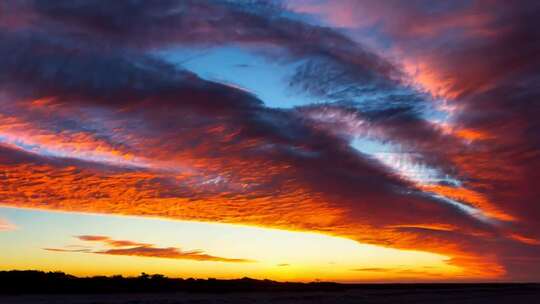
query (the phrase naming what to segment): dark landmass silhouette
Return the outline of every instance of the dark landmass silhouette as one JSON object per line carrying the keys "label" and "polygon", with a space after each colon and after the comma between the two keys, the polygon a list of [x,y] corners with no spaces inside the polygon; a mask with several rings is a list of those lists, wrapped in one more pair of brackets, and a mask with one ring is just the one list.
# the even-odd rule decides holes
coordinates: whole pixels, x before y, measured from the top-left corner
{"label": "dark landmass silhouette", "polygon": [[532,293],[540,295],[540,283],[424,283],[348,284],[329,282],[312,282],[308,283],[290,282],[280,282],[269,280],[259,280],[248,278],[224,280],[220,279],[195,279],[169,278],[159,274],[151,275],[144,273],[137,277],[124,277],[120,275],[108,276],[78,277],[60,272],[46,272],[33,270],[0,271],[0,294],[8,295],[27,294],[99,294],[120,293],[124,294],[137,293],[221,293],[244,292],[341,292],[349,290],[359,290],[372,291],[381,290],[397,292],[407,292],[456,291],[454,290],[494,293],[512,293],[521,292]]}
{"label": "dark landmass silhouette", "polygon": [[248,278],[225,280],[217,279],[169,278],[159,274],[151,275],[144,273],[137,277],[124,277],[120,275],[108,276],[78,277],[60,272],[47,272],[32,270],[19,271],[14,270],[10,271],[0,271],[0,294],[67,294],[86,293],[152,293],[175,292],[209,292],[213,293],[259,291],[339,291],[347,289],[349,286],[343,284],[328,282],[298,283],[294,282],[278,282],[270,280],[259,280]]}

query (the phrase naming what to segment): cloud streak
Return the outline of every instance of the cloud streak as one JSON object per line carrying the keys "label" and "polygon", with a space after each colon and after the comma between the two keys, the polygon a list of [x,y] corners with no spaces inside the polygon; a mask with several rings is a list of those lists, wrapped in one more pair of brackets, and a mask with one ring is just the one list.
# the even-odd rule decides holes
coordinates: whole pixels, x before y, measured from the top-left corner
{"label": "cloud streak", "polygon": [[16,228],[16,226],[6,220],[0,218],[0,231],[6,231],[15,230]]}
{"label": "cloud streak", "polygon": [[201,261],[226,262],[240,263],[253,262],[252,260],[244,259],[228,258],[210,255],[205,253],[201,250],[195,250],[185,251],[176,247],[156,247],[154,244],[142,243],[126,240],[116,240],[106,236],[90,235],[75,236],[78,239],[87,242],[97,243],[106,247],[105,249],[89,248],[80,248],[76,249],[68,248],[44,248],[44,250],[55,252],[74,252],[100,254],[105,255],[128,256],[143,257]]}

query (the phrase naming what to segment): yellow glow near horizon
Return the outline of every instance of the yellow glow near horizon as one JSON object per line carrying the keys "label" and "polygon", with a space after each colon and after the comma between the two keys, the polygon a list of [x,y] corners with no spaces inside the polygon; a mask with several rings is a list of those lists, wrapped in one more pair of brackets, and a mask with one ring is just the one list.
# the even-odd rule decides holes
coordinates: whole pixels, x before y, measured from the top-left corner
{"label": "yellow glow near horizon", "polygon": [[[36,269],[48,271],[62,271],[81,276],[122,274],[127,276],[138,275],[142,272],[163,274],[170,277],[225,278],[237,278],[245,276],[255,278],[294,281],[312,281],[316,279],[346,282],[379,281],[433,280],[454,278],[462,276],[462,269],[446,263],[447,256],[424,252],[394,249],[358,243],[347,239],[320,234],[223,224],[160,220],[154,219],[55,213],[13,209],[0,210],[23,215],[15,218],[18,229],[0,233],[1,254],[1,270],[18,269]],[[43,250],[43,248],[69,248],[73,246],[86,246],[90,244],[72,237],[81,234],[104,235],[116,239],[150,243],[160,247],[176,247],[186,251],[199,249],[210,255],[229,258],[249,259],[255,261],[244,263],[184,260],[148,257],[122,256],[74,252],[54,252]],[[32,221],[26,222],[25,215],[30,212]]]}

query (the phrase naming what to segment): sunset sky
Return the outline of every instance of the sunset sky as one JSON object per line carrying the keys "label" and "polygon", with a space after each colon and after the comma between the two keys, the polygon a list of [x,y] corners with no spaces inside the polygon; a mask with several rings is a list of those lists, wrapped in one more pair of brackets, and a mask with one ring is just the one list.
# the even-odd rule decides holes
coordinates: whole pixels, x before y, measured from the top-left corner
{"label": "sunset sky", "polygon": [[122,274],[161,273],[171,277],[258,278],[286,281],[399,282],[540,281],[540,19],[540,1],[435,1],[307,0],[244,1],[224,0],[66,1],[0,1],[0,270],[23,269],[62,271],[81,276]]}

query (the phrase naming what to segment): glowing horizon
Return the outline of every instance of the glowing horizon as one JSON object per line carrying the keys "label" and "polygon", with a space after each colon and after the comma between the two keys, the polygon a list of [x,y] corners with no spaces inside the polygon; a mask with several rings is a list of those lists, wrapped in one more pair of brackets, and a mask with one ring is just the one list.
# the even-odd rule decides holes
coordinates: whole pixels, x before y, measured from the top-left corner
{"label": "glowing horizon", "polygon": [[[163,220],[88,214],[54,213],[43,211],[0,208],[3,214],[18,219],[14,224],[20,227],[0,235],[0,240],[12,243],[21,235],[33,242],[33,246],[24,248],[26,254],[15,254],[20,244],[0,253],[2,263],[0,270],[22,269],[27,270],[61,271],[79,276],[112,275],[118,274],[135,276],[143,272],[164,274],[170,277],[220,278],[225,279],[239,278],[245,276],[260,279],[271,279],[285,281],[307,281],[368,282],[433,281],[451,278],[457,281],[479,279],[474,277],[468,277],[464,270],[449,264],[446,256],[411,250],[400,250],[358,243],[351,240],[309,232],[290,231],[225,224]],[[134,245],[148,244],[158,248],[171,248],[178,245],[188,253],[198,249],[202,253],[226,259],[239,259],[239,261],[220,261],[180,257],[111,255],[83,250],[109,247],[99,245],[100,239],[128,241],[138,241]],[[86,235],[52,235],[51,231],[60,230],[68,224],[72,234],[87,232]],[[182,232],[214,239],[210,241],[198,240],[194,237],[176,236],[172,228]],[[47,222],[47,226],[27,223],[29,217],[40,223]],[[106,232],[104,228],[97,229],[102,225],[114,233],[106,237],[101,234]],[[123,245],[114,248],[129,248],[132,244]],[[130,231],[130,227],[137,227],[136,232]],[[276,248],[284,248],[276,252]]]}

